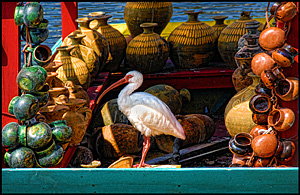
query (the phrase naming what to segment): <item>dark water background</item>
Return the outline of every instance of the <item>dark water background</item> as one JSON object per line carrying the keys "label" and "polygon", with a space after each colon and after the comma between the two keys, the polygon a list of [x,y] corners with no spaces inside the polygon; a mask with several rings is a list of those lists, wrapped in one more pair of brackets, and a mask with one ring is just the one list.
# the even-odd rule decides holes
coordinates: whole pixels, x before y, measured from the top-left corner
{"label": "dark water background", "polygon": [[[228,16],[228,19],[239,19],[241,11],[251,11],[251,18],[260,18],[265,17],[265,13],[267,6],[268,2],[172,2],[173,6],[173,14],[170,22],[185,22],[187,19],[187,15],[183,12],[187,10],[203,11],[199,15],[199,20],[204,21],[213,20],[212,18],[213,16],[224,15]],[[101,11],[113,16],[108,21],[109,24],[118,23],[125,23],[123,13],[126,2],[78,2],[78,17],[87,16],[90,12]],[[49,46],[51,49],[57,41],[61,38],[61,2],[40,2],[43,7],[44,13],[44,18],[49,21],[48,30],[49,28],[49,35],[48,39],[41,44]],[[25,44],[22,40],[22,49]],[[22,62],[23,60],[23,54],[22,56]]]}

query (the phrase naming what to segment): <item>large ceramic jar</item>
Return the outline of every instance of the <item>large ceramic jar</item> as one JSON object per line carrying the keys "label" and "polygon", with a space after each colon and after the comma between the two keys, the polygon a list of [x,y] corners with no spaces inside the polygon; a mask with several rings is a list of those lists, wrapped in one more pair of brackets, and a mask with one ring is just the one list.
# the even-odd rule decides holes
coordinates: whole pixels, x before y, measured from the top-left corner
{"label": "large ceramic jar", "polygon": [[84,61],[83,61],[78,58],[72,57],[69,53],[72,48],[74,48],[74,46],[62,46],[57,48],[59,55],[57,55],[54,59],[54,61],[57,61],[62,63],[63,65],[56,70],[57,74],[58,72],[57,78],[59,78],[64,84],[68,81],[72,81],[73,83],[77,85],[81,85],[86,91],[90,84],[90,74],[87,66]]}
{"label": "large ceramic jar", "polygon": [[74,47],[74,48],[70,50],[70,55],[74,57],[76,57],[84,61],[86,64],[89,70],[91,76],[94,77],[98,75],[99,73],[100,68],[101,64],[99,60],[100,58],[95,51],[91,48],[81,44],[83,38],[87,36],[78,34],[76,35],[69,35],[68,38],[70,38]]}
{"label": "large ceramic jar", "polygon": [[92,115],[92,111],[88,108],[83,106],[86,102],[86,100],[75,98],[76,99],[70,98],[68,102],[58,102],[58,104],[67,106],[71,109],[70,110],[63,114],[61,121],[62,120],[66,120],[68,126],[72,129],[73,133],[72,139],[71,140],[69,144],[69,146],[74,146],[80,143],[82,140],[85,134],[88,124],[89,121]]}
{"label": "large ceramic jar", "polygon": [[173,12],[173,6],[171,2],[127,2],[124,9],[124,19],[127,25],[129,31],[132,37],[133,38],[138,35],[142,33],[143,33],[143,30],[139,27],[143,23],[156,23],[159,25],[154,28],[154,32],[160,35],[171,19]]}
{"label": "large ceramic jar", "polygon": [[170,48],[170,57],[175,67],[181,69],[187,69],[203,67],[207,65],[213,57],[215,53],[214,46],[217,39],[217,35],[214,29],[210,26],[198,20],[198,16],[200,12],[188,11],[184,13],[188,15],[188,20],[177,27],[172,31],[168,39],[168,41]]}
{"label": "large ceramic jar", "polygon": [[238,133],[243,132],[250,133],[251,129],[254,128],[257,124],[253,122],[252,116],[252,112],[249,107],[249,102],[251,98],[255,95],[256,95],[255,91],[255,87],[259,84],[259,79],[261,78],[257,76],[251,72],[247,74],[253,78],[253,83],[249,86],[241,90],[234,95],[230,100],[226,106],[224,114],[225,125],[227,130],[232,137],[233,137]]}
{"label": "large ceramic jar", "polygon": [[165,65],[169,55],[169,47],[167,41],[157,33],[153,32],[153,28],[158,25],[156,23],[144,23],[140,25],[145,31],[131,40],[128,45],[126,51],[126,59],[128,64],[130,68],[144,73],[155,73],[161,71]]}
{"label": "large ceramic jar", "polygon": [[254,34],[258,36],[259,38],[260,32],[261,31],[258,31],[259,26],[260,22],[253,20],[253,21],[246,23],[246,27],[245,27],[247,31],[247,33],[241,37],[240,38],[238,42],[238,51],[246,45],[244,44],[247,44],[246,40],[245,42],[245,38],[247,35],[251,35]]}
{"label": "large ceramic jar", "polygon": [[106,62],[102,71],[106,71],[111,72],[118,70],[121,64],[125,57],[126,50],[127,44],[126,40],[124,36],[121,32],[110,25],[108,23],[108,19],[112,17],[111,15],[105,15],[99,16],[95,14],[91,13],[90,14],[90,15],[95,17],[93,18],[98,21],[98,25],[93,28],[96,30],[100,33],[107,39],[109,47],[109,51],[112,59]]}
{"label": "large ceramic jar", "polygon": [[217,39],[215,45],[215,55],[213,59],[212,60],[212,61],[219,62],[223,62],[223,60],[220,55],[218,49],[218,39],[221,33],[227,26],[224,22],[227,17],[228,19],[228,16],[215,16],[211,18],[215,20],[215,24],[211,27],[216,31],[217,35]]}
{"label": "large ceramic jar", "polygon": [[[219,52],[227,67],[232,69],[236,68],[235,60],[234,57],[237,51],[238,46],[238,42],[239,38],[245,34],[246,34],[246,23],[254,20],[249,16],[251,12],[247,12],[243,11],[241,14],[240,18],[234,22],[228,25],[221,33],[218,40],[218,48]],[[263,26],[264,25],[260,23],[260,27],[257,30],[262,31]]]}
{"label": "large ceramic jar", "polygon": [[[73,32],[68,35],[84,34],[87,36],[83,38],[82,44],[93,49],[100,58],[99,60],[101,63],[100,71],[101,71],[108,58],[109,54],[109,48],[107,40],[104,36],[97,31],[93,29],[90,29],[89,25],[92,19],[88,17],[85,17],[81,18],[77,18],[76,21],[79,25],[79,28]],[[62,46],[71,45],[72,41],[67,37],[63,40]]]}

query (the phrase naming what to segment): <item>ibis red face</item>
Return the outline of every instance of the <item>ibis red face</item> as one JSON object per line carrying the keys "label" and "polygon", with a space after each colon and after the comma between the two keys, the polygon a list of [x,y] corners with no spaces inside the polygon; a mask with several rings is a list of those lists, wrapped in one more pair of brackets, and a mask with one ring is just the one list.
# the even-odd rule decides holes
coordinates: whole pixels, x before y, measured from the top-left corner
{"label": "ibis red face", "polygon": [[129,79],[133,76],[129,75],[126,75],[125,77],[114,83],[105,90],[99,97],[96,103],[97,104],[98,104],[105,94],[109,92],[111,90],[123,84],[125,84],[129,82]]}

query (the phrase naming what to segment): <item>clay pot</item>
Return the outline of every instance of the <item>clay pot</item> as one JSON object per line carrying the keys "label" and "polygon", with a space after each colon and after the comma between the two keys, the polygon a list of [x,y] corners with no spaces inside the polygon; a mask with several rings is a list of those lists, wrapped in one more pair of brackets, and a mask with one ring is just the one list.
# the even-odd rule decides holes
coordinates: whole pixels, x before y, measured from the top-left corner
{"label": "clay pot", "polygon": [[263,134],[255,137],[252,141],[251,146],[255,155],[261,158],[268,158],[272,156],[275,152],[277,148],[278,142],[278,141],[275,135],[271,134]]}
{"label": "clay pot", "polygon": [[[243,11],[241,14],[240,18],[234,22],[228,25],[221,33],[218,40],[218,49],[221,56],[224,61],[229,68],[236,68],[236,65],[234,57],[235,55],[238,51],[238,42],[242,35],[243,36],[247,31],[245,27],[246,27],[246,23],[251,22],[254,20],[250,17],[251,11],[249,12]],[[260,23],[260,27],[258,28],[259,32],[263,30],[263,24]]]}
{"label": "clay pot", "polygon": [[27,146],[33,149],[38,149],[42,148],[48,144],[52,139],[52,131],[50,126],[46,123],[42,122],[39,122],[27,127],[26,136],[25,146]]}
{"label": "clay pot", "polygon": [[19,124],[15,122],[10,122],[3,127],[2,132],[2,147],[7,148],[9,150],[14,150],[20,144],[19,142],[19,138],[18,134]]}
{"label": "clay pot", "polygon": [[277,88],[278,80],[274,74],[273,74],[272,70],[263,70],[261,73],[261,79],[267,88],[272,89],[274,89],[276,86]]}
{"label": "clay pot", "polygon": [[266,50],[273,50],[277,48],[279,48],[283,46],[285,42],[285,33],[282,29],[275,27],[269,27],[261,32],[259,39],[259,43],[262,48]]}
{"label": "clay pot", "polygon": [[265,70],[270,70],[274,67],[275,63],[275,62],[272,58],[272,57],[265,53],[257,53],[252,59],[251,64],[251,68],[254,74],[258,75],[256,76],[261,76],[261,73]]}
{"label": "clay pot", "polygon": [[34,96],[38,99],[39,105],[39,107],[44,107],[42,106],[46,105],[49,100],[49,95],[48,90],[49,92],[49,88],[48,84],[45,84],[43,88],[41,90],[34,92],[27,92],[27,94],[30,94]]}
{"label": "clay pot", "polygon": [[[68,35],[84,34],[87,36],[82,39],[82,44],[93,49],[100,58],[99,59],[101,66],[99,69],[101,72],[104,66],[104,65],[108,58],[109,54],[109,46],[106,38],[101,34],[97,31],[93,29],[90,29],[89,25],[92,20],[93,19],[88,17],[85,17],[81,18],[77,18],[75,21],[79,23],[79,28]],[[72,41],[67,37],[63,40],[63,42],[61,46],[66,46],[71,45]]]}
{"label": "clay pot", "polygon": [[90,102],[90,98],[85,90],[83,90],[83,88],[79,85],[73,85],[75,84],[71,81],[67,81],[65,84],[65,87],[68,89],[69,93],[69,98],[77,98],[86,100],[86,104],[84,104],[84,106],[89,107]]}
{"label": "clay pot", "polygon": [[257,76],[251,72],[247,74],[252,77],[253,81],[253,83],[249,86],[243,89],[236,94],[231,98],[226,106],[224,113],[225,126],[230,135],[233,137],[238,133],[242,132],[249,133],[251,129],[257,125],[252,119],[252,114],[253,114],[249,107],[249,102],[251,98],[255,95],[255,88],[259,83],[259,79],[261,78]]}
{"label": "clay pot", "polygon": [[237,134],[229,141],[229,149],[232,153],[240,155],[248,155],[252,153],[251,143],[253,138],[252,137],[249,133],[246,133],[242,132]]}
{"label": "clay pot", "polygon": [[131,69],[134,69],[143,73],[155,73],[161,71],[165,65],[169,55],[169,47],[167,41],[156,33],[153,32],[153,28],[158,25],[156,23],[143,23],[140,27],[144,29],[143,33],[133,38],[128,45],[126,51],[126,59],[128,64]]}
{"label": "clay pot", "polygon": [[16,101],[20,98],[20,96],[16,96],[12,98],[9,104],[8,109],[9,113],[13,115],[14,115],[13,109]]}
{"label": "clay pot", "polygon": [[72,42],[71,45],[75,47],[70,50],[70,56],[72,56],[78,58],[86,63],[87,66],[91,76],[94,77],[98,75],[100,70],[101,64],[99,60],[100,58],[95,51],[91,48],[81,44],[83,38],[87,36],[83,34],[77,34],[75,35],[69,35],[68,38],[70,38]]}
{"label": "clay pot", "polygon": [[37,113],[39,109],[39,104],[38,99],[34,96],[30,94],[24,94],[18,99],[16,101],[13,108],[13,112],[16,118],[21,121],[25,121],[30,119],[34,117]]}
{"label": "clay pot", "polygon": [[57,61],[63,63],[63,66],[59,67],[56,72],[58,73],[57,79],[58,77],[64,84],[68,81],[72,81],[75,85],[80,85],[86,90],[88,89],[91,80],[89,70],[85,62],[81,60],[78,58],[70,56],[70,50],[74,48],[74,46],[62,46],[57,48],[59,55],[56,55],[54,61]]}
{"label": "clay pot", "polygon": [[[51,59],[52,52],[50,48],[46,45],[38,45],[36,46],[32,47],[34,48],[28,47],[26,49],[27,52],[28,50],[27,59],[29,58],[29,53],[32,53],[31,62],[30,60],[31,66],[36,66],[34,65],[41,66],[46,66],[50,63]],[[24,65],[26,65],[25,63]]]}
{"label": "clay pot", "polygon": [[46,106],[53,105],[57,104],[58,101],[60,101],[60,96],[63,95],[67,97],[69,97],[69,92],[67,88],[65,87],[55,87],[50,89],[49,90],[49,100],[47,104],[46,105]]}
{"label": "clay pot", "polygon": [[276,21],[283,23],[287,22],[293,19],[297,13],[297,7],[295,3],[291,2],[283,2],[285,3],[281,3],[276,10],[276,11],[274,15],[276,19]]}
{"label": "clay pot", "polygon": [[181,69],[187,69],[205,67],[211,61],[215,54],[215,50],[214,49],[217,38],[217,34],[213,28],[203,22],[199,21],[198,16],[201,11],[195,12],[193,10],[184,12],[188,15],[188,20],[175,28],[171,33],[168,38],[168,42],[170,47],[170,58],[176,68]]}
{"label": "clay pot", "polygon": [[37,158],[41,158],[46,156],[52,153],[54,150],[56,144],[54,140],[52,139],[45,147],[40,150],[35,150],[37,157]]}
{"label": "clay pot", "polygon": [[249,102],[249,107],[253,113],[259,113],[263,114],[268,113],[271,108],[272,104],[271,101],[270,96],[269,96],[265,94],[257,94],[252,97]]}
{"label": "clay pot", "polygon": [[139,145],[140,140],[139,135],[139,133],[133,126],[120,123],[115,123],[117,124],[114,124],[102,127],[102,136],[94,140],[95,145],[94,143],[96,149],[101,156],[110,158],[113,157],[120,157],[124,155],[125,154],[135,153],[140,151],[141,149],[141,145]]}
{"label": "clay pot", "polygon": [[61,105],[57,105],[53,104],[51,105],[47,105],[39,109],[39,113],[41,114],[45,117],[46,121],[43,121],[49,123],[63,119],[62,118],[63,114],[70,110],[71,109],[67,106]]}
{"label": "clay pot", "polygon": [[49,154],[43,157],[37,158],[37,167],[52,167],[58,164],[62,161],[64,155],[64,151],[62,147],[62,146],[55,144],[55,146],[52,152]]}
{"label": "clay pot", "polygon": [[24,16],[24,24],[29,27],[34,28],[38,26],[42,21],[44,17],[43,8],[40,3],[36,2],[29,2],[25,4],[23,12]]}
{"label": "clay pot", "polygon": [[24,24],[24,5],[20,4],[17,4],[16,9],[15,7],[14,18],[15,24],[18,26],[20,26]]}
{"label": "clay pot", "polygon": [[295,119],[295,115],[293,111],[291,109],[287,108],[275,108],[277,109],[273,109],[269,114],[268,119],[268,123],[269,125],[274,127],[275,130],[280,131],[285,131],[289,129],[293,126]]}
{"label": "clay pot", "polygon": [[299,79],[295,77],[287,77],[285,80],[279,81],[277,88],[275,88],[275,94],[281,99],[285,101],[292,101],[297,99],[299,94]]}
{"label": "clay pot", "polygon": [[127,43],[124,36],[121,32],[110,25],[108,23],[108,19],[112,17],[111,15],[101,15],[90,13],[89,15],[93,16],[95,21],[97,21],[98,25],[93,28],[96,30],[104,36],[107,40],[109,46],[109,50],[112,59],[106,61],[103,69],[101,70],[104,71],[111,72],[115,71],[119,69],[121,64],[125,57],[126,51]]}
{"label": "clay pot", "polygon": [[284,44],[282,48],[278,48],[273,51],[275,52],[272,52],[272,57],[277,64],[282,67],[289,67],[294,63],[294,59],[298,54],[298,53],[292,46],[288,44]]}
{"label": "clay pot", "polygon": [[227,26],[228,25],[224,24],[225,19],[229,17],[227,16],[214,16],[211,18],[215,20],[215,24],[211,27],[216,31],[217,35],[217,38],[215,44],[215,55],[212,60],[212,61],[219,62],[223,62],[223,59],[222,59],[218,50],[218,39],[223,29],[224,30]]}
{"label": "clay pot", "polygon": [[251,130],[249,134],[254,138],[258,136],[258,135],[262,135],[262,132],[258,132],[261,130],[267,130],[267,128],[268,130],[267,125],[258,125],[253,128]]}
{"label": "clay pot", "polygon": [[257,124],[257,125],[261,125],[269,123],[267,121],[268,117],[268,113],[254,113],[253,112],[252,117],[253,122]]}
{"label": "clay pot", "polygon": [[294,155],[296,148],[295,149],[295,145],[292,141],[284,140],[286,141],[279,142],[277,150],[275,155],[280,162],[286,162],[292,159]]}
{"label": "clay pot", "polygon": [[47,77],[47,73],[45,69],[40,66],[31,66],[23,68],[20,71],[17,76],[17,81],[18,87],[26,92],[32,91],[30,92],[32,92],[41,90],[45,83],[45,81]]}
{"label": "clay pot", "polygon": [[88,124],[89,121],[91,117],[92,113],[91,109],[88,109],[90,108],[82,106],[87,102],[85,101],[87,100],[75,98],[77,99],[70,98],[68,102],[57,102],[58,104],[67,106],[71,109],[62,115],[62,120],[66,120],[68,126],[72,129],[73,133],[72,139],[69,144],[69,146],[74,146],[80,143],[82,140],[85,134]]}
{"label": "clay pot", "polygon": [[143,33],[143,29],[139,28],[142,23],[149,23],[149,22],[158,24],[159,25],[154,28],[154,32],[160,35],[171,19],[173,11],[173,7],[171,2],[127,2],[124,9],[124,19],[127,25],[128,29],[130,33],[133,38],[139,35],[139,34]]}

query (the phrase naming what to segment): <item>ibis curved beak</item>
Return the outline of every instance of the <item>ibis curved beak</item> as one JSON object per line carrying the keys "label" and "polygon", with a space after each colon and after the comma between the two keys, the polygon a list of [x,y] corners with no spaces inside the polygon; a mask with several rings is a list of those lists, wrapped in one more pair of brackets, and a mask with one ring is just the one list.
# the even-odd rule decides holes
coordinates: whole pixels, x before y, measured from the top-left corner
{"label": "ibis curved beak", "polygon": [[125,79],[125,77],[121,79],[120,80],[114,83],[105,90],[99,97],[96,103],[97,104],[98,104],[105,94],[109,92],[111,90],[123,84],[128,83],[128,80]]}

